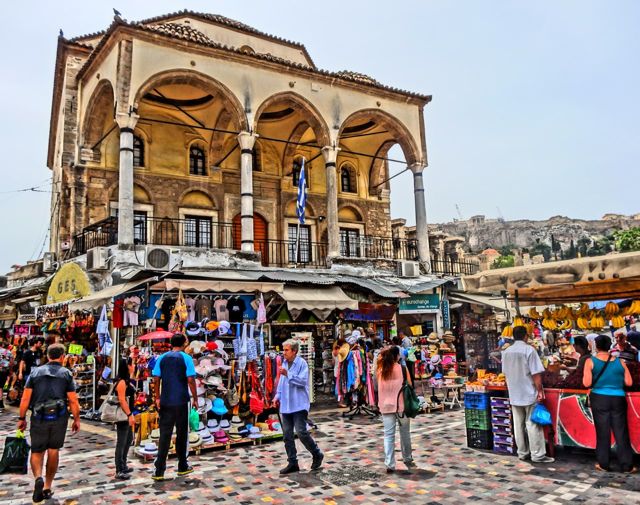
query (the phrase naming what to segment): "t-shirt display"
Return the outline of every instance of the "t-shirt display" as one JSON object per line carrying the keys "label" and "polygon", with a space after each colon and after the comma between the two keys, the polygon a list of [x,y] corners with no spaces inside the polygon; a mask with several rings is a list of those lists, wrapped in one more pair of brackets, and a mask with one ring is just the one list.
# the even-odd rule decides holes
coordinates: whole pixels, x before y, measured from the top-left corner
{"label": "t-shirt display", "polygon": [[210,299],[206,298],[201,298],[196,301],[195,306],[195,319],[199,321],[205,318],[212,318],[212,303]]}
{"label": "t-shirt display", "polygon": [[229,320],[229,312],[227,306],[227,300],[222,298],[214,300],[214,307],[216,312],[217,320],[220,321],[225,320]]}
{"label": "t-shirt display", "polygon": [[234,297],[228,301],[227,306],[229,317],[229,322],[242,322],[244,313],[246,306],[245,302],[239,297]]}

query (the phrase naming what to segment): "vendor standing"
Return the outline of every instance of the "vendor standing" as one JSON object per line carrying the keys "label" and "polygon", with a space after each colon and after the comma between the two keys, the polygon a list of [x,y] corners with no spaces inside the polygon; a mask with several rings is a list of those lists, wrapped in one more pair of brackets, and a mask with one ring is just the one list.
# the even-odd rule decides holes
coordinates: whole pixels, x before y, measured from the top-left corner
{"label": "vendor standing", "polygon": [[638,361],[638,349],[632,345],[627,341],[627,335],[623,332],[620,331],[615,334],[616,343],[611,349],[611,354],[626,362],[634,362]]}
{"label": "vendor standing", "polygon": [[502,369],[506,379],[512,411],[514,424],[514,431],[519,459],[524,460],[530,458],[535,463],[552,463],[554,458],[546,456],[545,441],[543,427],[531,421],[531,414],[537,402],[541,402],[544,398],[542,382],[542,375],[545,370],[535,349],[526,343],[527,335],[525,326],[516,326],[513,331],[514,344],[502,353]]}

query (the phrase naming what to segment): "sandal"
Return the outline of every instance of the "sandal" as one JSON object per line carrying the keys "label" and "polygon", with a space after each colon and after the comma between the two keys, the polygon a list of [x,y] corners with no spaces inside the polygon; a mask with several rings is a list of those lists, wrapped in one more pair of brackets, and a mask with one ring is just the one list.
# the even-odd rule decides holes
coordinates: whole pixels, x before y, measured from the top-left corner
{"label": "sandal", "polygon": [[609,469],[602,467],[598,464],[596,462],[595,466],[595,470],[597,471],[604,472],[608,472],[609,470]]}
{"label": "sandal", "polygon": [[47,500],[51,499],[54,493],[51,489],[43,489],[43,496],[45,500]]}
{"label": "sandal", "polygon": [[632,466],[629,470],[625,470],[624,473],[627,474],[633,474],[638,473],[639,470],[638,467]]}

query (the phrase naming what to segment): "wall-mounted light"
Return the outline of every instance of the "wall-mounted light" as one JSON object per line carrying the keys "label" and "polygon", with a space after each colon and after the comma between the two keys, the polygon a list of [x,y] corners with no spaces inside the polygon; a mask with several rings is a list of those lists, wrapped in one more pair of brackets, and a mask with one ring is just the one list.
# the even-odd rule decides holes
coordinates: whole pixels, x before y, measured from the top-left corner
{"label": "wall-mounted light", "polygon": [[318,216],[318,222],[322,223],[323,222],[325,221],[326,217],[322,215]]}

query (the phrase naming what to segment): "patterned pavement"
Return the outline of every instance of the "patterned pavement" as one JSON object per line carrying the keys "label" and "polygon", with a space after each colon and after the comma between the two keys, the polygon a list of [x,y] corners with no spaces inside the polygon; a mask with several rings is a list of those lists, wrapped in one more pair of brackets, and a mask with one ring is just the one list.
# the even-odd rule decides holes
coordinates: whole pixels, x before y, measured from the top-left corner
{"label": "patterned pavement", "polygon": [[[84,422],[82,432],[69,438],[61,459],[62,465],[54,485],[54,496],[47,504],[144,504],[151,505],[183,501],[194,504],[233,503],[238,505],[307,503],[330,504],[460,504],[469,502],[514,505],[524,504],[547,505],[572,503],[623,504],[640,503],[640,477],[594,472],[592,454],[558,451],[556,464],[544,466],[520,461],[516,458],[466,448],[463,411],[457,410],[420,416],[412,425],[414,456],[419,468],[411,473],[386,474],[382,460],[382,423],[363,418],[342,419],[337,412],[313,413],[312,417],[319,427],[314,436],[326,455],[323,471],[309,474],[310,456],[300,447],[302,473],[282,478],[277,474],[286,461],[283,442],[237,448],[228,452],[206,452],[190,460],[197,471],[187,477],[155,483],[150,479],[151,464],[132,456],[131,461],[135,471],[131,480],[124,482],[114,480],[113,450],[115,434],[103,425]],[[31,502],[32,481],[30,476],[5,474],[0,477],[0,503],[20,505]],[[0,414],[0,439],[13,431],[15,410]],[[166,476],[174,477],[175,460],[170,460]],[[401,457],[397,468],[402,469]]]}

